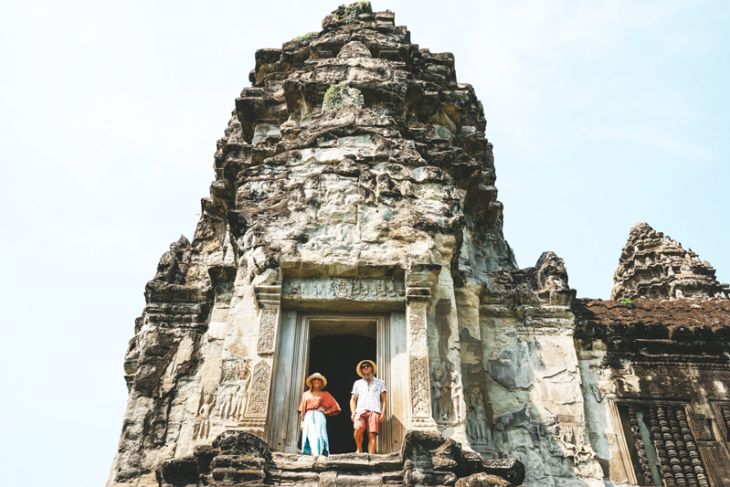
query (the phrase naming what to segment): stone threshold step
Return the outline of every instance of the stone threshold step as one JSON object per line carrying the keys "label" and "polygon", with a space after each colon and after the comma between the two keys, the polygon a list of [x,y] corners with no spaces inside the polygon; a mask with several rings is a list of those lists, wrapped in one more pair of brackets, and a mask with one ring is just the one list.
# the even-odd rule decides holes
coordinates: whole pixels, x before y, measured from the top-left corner
{"label": "stone threshold step", "polygon": [[279,473],[272,472],[272,477],[273,485],[280,486],[296,485],[299,486],[367,486],[387,486],[392,487],[404,485],[402,474],[392,474],[388,473],[355,475],[332,471],[318,473],[312,472],[289,472],[283,471]]}
{"label": "stone threshold step", "polygon": [[352,471],[372,473],[401,471],[403,467],[403,461],[399,453],[379,454],[362,454],[350,453],[316,457],[296,454],[273,452],[272,457],[275,466],[271,473],[281,470],[294,471],[324,472],[329,471],[348,472]]}

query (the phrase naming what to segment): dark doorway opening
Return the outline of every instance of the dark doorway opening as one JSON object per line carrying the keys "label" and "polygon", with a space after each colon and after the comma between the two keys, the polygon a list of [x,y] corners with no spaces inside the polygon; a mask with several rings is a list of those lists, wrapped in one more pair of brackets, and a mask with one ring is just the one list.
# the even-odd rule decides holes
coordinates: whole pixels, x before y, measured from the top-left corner
{"label": "dark doorway opening", "polygon": [[353,382],[358,379],[355,369],[358,362],[364,359],[376,360],[375,323],[359,325],[358,333],[338,334],[326,334],[314,335],[318,332],[326,333],[331,330],[317,330],[316,326],[312,326],[312,335],[309,356],[308,374],[319,371],[328,379],[327,391],[334,396],[342,409],[341,414],[327,417],[327,427],[331,453],[355,452],[355,442],[353,438],[353,424],[350,417],[349,404]]}

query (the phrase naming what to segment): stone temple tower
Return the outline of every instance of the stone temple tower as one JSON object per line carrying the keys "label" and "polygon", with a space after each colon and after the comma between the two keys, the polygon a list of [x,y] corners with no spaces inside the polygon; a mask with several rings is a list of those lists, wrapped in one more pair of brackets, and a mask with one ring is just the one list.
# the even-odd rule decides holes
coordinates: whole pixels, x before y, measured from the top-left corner
{"label": "stone temple tower", "polygon": [[[119,446],[107,486],[261,485],[482,485],[603,486],[607,469],[588,430],[580,369],[574,341],[574,297],[562,259],[548,251],[532,267],[519,270],[502,232],[502,206],[497,197],[492,147],[485,137],[486,119],[472,86],[457,81],[453,56],[418,47],[405,27],[395,25],[393,12],[373,12],[368,1],[340,7],[324,19],[321,31],[293,38],[278,49],[259,49],[248,87],[243,89],[215,154],[214,178],[192,241],[181,236],[162,256],[155,275],[145,288],[146,305],[124,361],[129,397]],[[329,378],[329,390],[346,409],[358,360],[373,358],[388,389],[389,409],[379,440],[380,457],[355,457],[348,414],[331,419],[332,456],[315,460],[299,457],[297,408],[307,374],[317,370]]]}

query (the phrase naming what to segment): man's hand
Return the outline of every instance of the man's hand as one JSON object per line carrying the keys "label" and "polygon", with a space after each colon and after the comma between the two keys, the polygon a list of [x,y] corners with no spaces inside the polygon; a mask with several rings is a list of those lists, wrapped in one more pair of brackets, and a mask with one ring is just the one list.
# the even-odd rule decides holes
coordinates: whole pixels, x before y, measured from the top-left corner
{"label": "man's hand", "polygon": [[356,394],[352,394],[350,400],[349,406],[351,411],[351,419],[354,423],[355,414],[357,403],[358,396]]}
{"label": "man's hand", "polygon": [[379,423],[383,424],[382,423],[385,421],[385,411],[384,411],[380,414]]}

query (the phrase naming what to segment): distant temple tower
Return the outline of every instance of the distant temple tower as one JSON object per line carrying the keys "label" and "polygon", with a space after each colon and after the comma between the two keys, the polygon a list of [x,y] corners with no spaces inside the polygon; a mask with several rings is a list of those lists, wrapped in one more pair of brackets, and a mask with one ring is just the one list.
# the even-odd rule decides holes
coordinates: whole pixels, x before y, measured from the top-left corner
{"label": "distant temple tower", "polygon": [[[712,428],[718,446],[722,414],[730,418],[728,390],[715,386],[717,402],[702,403],[703,420],[672,391],[670,402],[630,402],[662,395],[637,376],[642,345],[620,335],[634,324],[632,315],[612,318],[615,308],[641,310],[651,304],[575,300],[562,259],[548,251],[532,267],[520,270],[502,233],[502,205],[497,199],[492,147],[485,137],[486,119],[472,86],[457,82],[451,53],[433,53],[412,43],[408,29],[395,25],[393,12],[373,12],[368,1],[338,8],[324,19],[322,31],[298,36],[277,49],[258,50],[249,88],[244,88],[215,154],[215,176],[192,242],[183,237],[171,245],[145,289],[146,304],[124,362],[129,401],[108,487],[282,485],[469,485],[601,486],[605,480],[645,482],[664,461],[693,468],[694,480],[656,485],[720,485],[730,474],[714,464],[728,459],[727,448],[703,443]],[[330,379],[329,391],[346,407],[359,360],[373,358],[388,388],[389,406],[376,456],[353,457],[352,423],[346,413],[329,421],[333,457],[315,460],[299,456],[297,408],[307,374],[318,370]],[[728,291],[716,282],[713,269],[690,253],[678,253],[676,243],[642,227],[633,231],[616,278],[615,299],[698,297],[721,299]],[[638,322],[634,336],[666,341],[691,333],[692,341],[681,341],[683,354],[694,357],[693,348],[724,333],[709,352],[717,380],[727,385],[727,335],[728,299],[715,307],[720,325],[707,331],[661,332],[663,314],[650,329]],[[642,461],[642,434],[663,434],[665,425],[682,440],[666,440]],[[672,278],[644,277],[658,266]],[[623,339],[632,347],[612,350]],[[621,319],[625,328],[610,332]]]}

